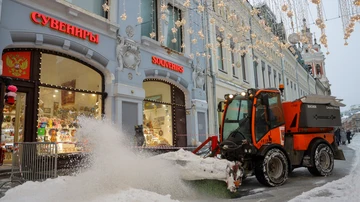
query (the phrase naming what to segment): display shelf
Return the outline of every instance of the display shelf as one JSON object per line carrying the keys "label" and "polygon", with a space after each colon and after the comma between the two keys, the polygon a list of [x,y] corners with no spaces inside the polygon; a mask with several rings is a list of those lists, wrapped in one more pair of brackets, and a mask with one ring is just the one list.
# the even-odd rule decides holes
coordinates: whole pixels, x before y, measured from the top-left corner
{"label": "display shelf", "polygon": [[6,116],[6,115],[11,116],[15,116],[17,114],[13,113],[8,113],[4,112],[3,115]]}

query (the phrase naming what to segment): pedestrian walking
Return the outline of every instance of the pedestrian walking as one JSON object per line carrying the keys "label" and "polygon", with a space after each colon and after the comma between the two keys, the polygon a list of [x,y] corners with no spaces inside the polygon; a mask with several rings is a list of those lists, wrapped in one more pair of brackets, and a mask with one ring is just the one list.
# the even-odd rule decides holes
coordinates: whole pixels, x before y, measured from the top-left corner
{"label": "pedestrian walking", "polygon": [[344,146],[346,143],[346,133],[344,129],[345,128],[341,128],[340,132],[341,142]]}
{"label": "pedestrian walking", "polygon": [[348,130],[346,132],[346,137],[348,141],[348,144],[350,144],[351,138],[351,132],[352,131]]}
{"label": "pedestrian walking", "polygon": [[339,146],[341,142],[340,128],[337,128],[334,133],[335,135],[335,140],[337,145]]}

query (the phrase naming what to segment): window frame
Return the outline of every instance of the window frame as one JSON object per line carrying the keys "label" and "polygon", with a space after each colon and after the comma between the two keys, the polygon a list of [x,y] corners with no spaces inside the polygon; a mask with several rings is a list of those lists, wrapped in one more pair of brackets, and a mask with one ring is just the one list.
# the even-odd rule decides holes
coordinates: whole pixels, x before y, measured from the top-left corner
{"label": "window frame", "polygon": [[[88,10],[78,5],[73,3],[72,0],[63,0],[66,1],[68,3],[69,3],[74,6],[79,8],[96,15],[106,19],[109,20],[110,16],[111,1],[113,0],[101,0],[101,8],[107,1],[108,7],[109,5],[109,9],[108,11],[104,11],[102,7],[103,13],[103,15],[98,14]],[[99,0],[94,0],[95,2],[99,2]],[[86,1],[89,2],[89,0]]]}
{"label": "window frame", "polygon": [[[183,30],[183,26],[180,26],[178,29],[175,25],[175,22],[174,25],[178,30],[176,31],[181,33],[179,34],[180,38],[176,38],[178,43],[180,44],[179,49],[180,47],[180,52],[179,50],[175,50],[169,47],[169,45],[165,43],[164,42],[162,46],[163,46],[172,50],[173,51],[180,53],[184,53],[184,49],[182,46],[182,45],[184,42]],[[179,12],[178,15],[180,21],[181,21],[183,16],[182,12],[184,11],[178,7],[177,7],[170,2],[167,2],[168,10],[171,10],[177,11]],[[162,14],[161,10],[159,0],[153,0],[156,1],[157,7],[157,11],[161,14]],[[161,23],[161,18],[159,17],[158,19],[159,14],[156,14],[157,18],[157,29],[159,30],[159,26]],[[169,26],[169,30],[171,33],[171,28]],[[158,34],[160,32],[158,31],[157,31]],[[176,16],[176,14],[173,15]],[[172,43],[171,40],[170,43]],[[166,1],[165,2],[166,4]],[[171,6],[171,9],[170,8]]]}
{"label": "window frame", "polygon": [[263,88],[266,88],[265,78],[265,74],[266,64],[262,59],[261,63],[262,73],[263,84]]}
{"label": "window frame", "polygon": [[278,85],[276,84],[277,78],[277,73],[275,69],[273,69],[274,81],[274,86],[276,89]]}
{"label": "window frame", "polygon": [[246,63],[245,61],[246,53],[245,53],[241,55],[241,63],[242,71],[243,81],[246,82],[247,82],[247,78]]}
{"label": "window frame", "polygon": [[232,69],[233,77],[238,79],[239,78],[237,69],[236,64],[236,56],[234,52],[235,48],[235,42],[234,44],[232,37],[230,40],[230,47],[231,51],[230,49],[231,65]]}
{"label": "window frame", "polygon": [[[224,59],[223,61],[224,55],[223,45],[224,39],[223,34],[219,31],[219,27],[217,26],[215,26],[215,34],[216,32],[215,39],[218,44],[219,42],[219,46],[218,46],[216,51],[217,53],[217,57],[215,58],[219,57],[219,60],[217,62],[217,67],[218,71],[222,72],[223,73],[227,74],[227,71],[225,70]],[[221,67],[220,69],[220,65],[221,63]]]}
{"label": "window frame", "polygon": [[269,87],[273,86],[271,84],[271,76],[272,70],[271,72],[271,68],[268,64],[268,73]]}

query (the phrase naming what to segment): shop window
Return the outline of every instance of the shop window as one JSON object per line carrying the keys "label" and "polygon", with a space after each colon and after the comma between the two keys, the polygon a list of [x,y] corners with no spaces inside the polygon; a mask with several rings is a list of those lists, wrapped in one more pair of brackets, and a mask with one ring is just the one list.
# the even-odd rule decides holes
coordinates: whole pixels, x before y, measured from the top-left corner
{"label": "shop window", "polygon": [[92,13],[94,13],[103,17],[108,18],[108,11],[104,11],[103,5],[107,2],[109,6],[109,2],[106,0],[85,0],[87,1],[81,0],[66,0],[66,1],[79,7]]}
{"label": "shop window", "polygon": [[146,81],[142,84],[145,91],[145,98],[143,104],[143,127],[146,144],[146,146],[187,146],[186,143],[181,143],[186,145],[178,145],[185,137],[186,132],[185,111],[185,95],[180,89],[168,83],[157,81]]}
{"label": "shop window", "polygon": [[37,141],[42,142],[58,142],[58,153],[67,153],[84,151],[83,142],[79,140],[76,134],[77,126],[77,117],[82,116],[100,119],[102,115],[102,76],[97,72],[91,68],[81,63],[71,59],[56,55],[44,53],[41,56],[39,99],[38,117],[37,126]]}
{"label": "shop window", "polygon": [[76,135],[76,131],[78,127],[77,120],[77,116],[83,116],[101,119],[101,110],[102,102],[101,95],[92,93],[86,93],[46,87],[40,87],[39,94],[38,124],[37,141],[42,142],[58,142],[58,153],[67,153],[83,151],[83,145]]}
{"label": "shop window", "polygon": [[42,55],[40,82],[43,84],[49,84],[58,86],[91,91],[101,91],[102,87],[102,79],[100,74],[94,70],[85,65],[71,59],[56,55],[48,54],[43,53]]}

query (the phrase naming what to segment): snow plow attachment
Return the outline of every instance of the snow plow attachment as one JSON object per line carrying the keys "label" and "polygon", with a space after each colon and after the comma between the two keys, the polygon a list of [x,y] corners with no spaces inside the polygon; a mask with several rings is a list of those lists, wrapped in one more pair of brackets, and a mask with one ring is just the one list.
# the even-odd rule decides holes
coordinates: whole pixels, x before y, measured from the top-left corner
{"label": "snow plow attachment", "polygon": [[163,159],[169,160],[175,163],[179,169],[181,178],[187,184],[202,194],[211,195],[222,198],[231,198],[238,197],[237,191],[242,182],[242,178],[243,174],[240,163],[235,162],[231,162],[225,159],[213,158],[208,158],[197,155],[192,152],[181,149],[180,150],[159,155]]}

